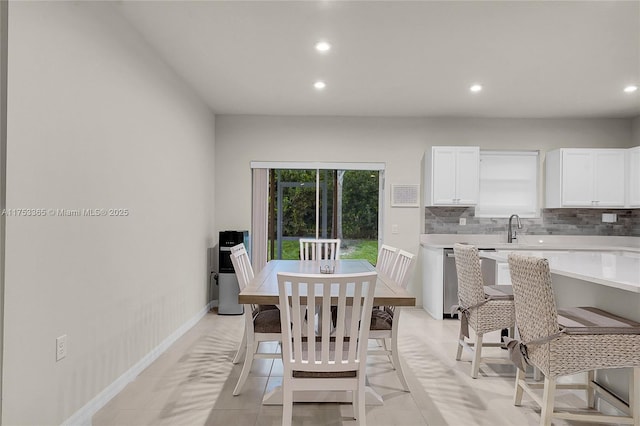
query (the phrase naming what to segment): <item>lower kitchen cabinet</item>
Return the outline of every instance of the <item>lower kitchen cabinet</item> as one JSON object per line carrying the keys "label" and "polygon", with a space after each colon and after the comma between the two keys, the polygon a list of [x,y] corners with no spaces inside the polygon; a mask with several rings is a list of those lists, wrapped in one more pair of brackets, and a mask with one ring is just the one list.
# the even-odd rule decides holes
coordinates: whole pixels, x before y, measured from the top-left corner
{"label": "lower kitchen cabinet", "polygon": [[423,309],[435,319],[442,319],[444,314],[443,303],[443,262],[444,256],[442,248],[433,248],[421,247],[423,299]]}

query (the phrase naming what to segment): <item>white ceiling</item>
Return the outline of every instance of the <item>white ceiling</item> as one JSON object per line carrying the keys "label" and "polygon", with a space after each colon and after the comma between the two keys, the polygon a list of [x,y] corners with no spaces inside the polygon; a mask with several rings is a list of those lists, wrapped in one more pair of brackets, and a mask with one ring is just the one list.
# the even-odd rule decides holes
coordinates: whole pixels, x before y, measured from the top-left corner
{"label": "white ceiling", "polygon": [[[174,69],[200,94],[217,114],[481,117],[634,117],[640,115],[640,91],[630,94],[622,92],[626,84],[640,85],[640,1],[251,1],[121,1],[116,6]],[[329,54],[317,54],[313,45],[322,38],[333,43]],[[325,80],[328,87],[320,93],[311,86],[316,79]],[[482,93],[472,94],[467,88],[476,81],[484,85]]]}

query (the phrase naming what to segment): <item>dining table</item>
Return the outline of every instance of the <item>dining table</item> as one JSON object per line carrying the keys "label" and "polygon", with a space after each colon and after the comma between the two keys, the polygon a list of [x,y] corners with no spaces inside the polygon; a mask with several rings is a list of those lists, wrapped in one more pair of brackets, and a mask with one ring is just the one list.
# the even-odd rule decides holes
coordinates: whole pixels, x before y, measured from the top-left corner
{"label": "dining table", "polygon": [[[321,273],[321,269],[326,272],[328,267],[335,274],[350,274],[376,271],[375,267],[368,261],[363,259],[340,259],[335,261],[317,260],[271,260],[266,265],[248,284],[238,295],[239,304],[279,305],[278,280],[277,276],[279,272],[300,273],[313,275]],[[415,297],[396,284],[387,275],[377,274],[373,305],[378,306],[411,307],[416,305]],[[298,402],[351,402],[351,396],[349,392],[325,391],[302,391],[295,393],[294,400]],[[279,386],[264,395],[263,404],[268,405],[282,405],[282,393]],[[383,405],[382,397],[367,385],[365,396],[367,405]]]}

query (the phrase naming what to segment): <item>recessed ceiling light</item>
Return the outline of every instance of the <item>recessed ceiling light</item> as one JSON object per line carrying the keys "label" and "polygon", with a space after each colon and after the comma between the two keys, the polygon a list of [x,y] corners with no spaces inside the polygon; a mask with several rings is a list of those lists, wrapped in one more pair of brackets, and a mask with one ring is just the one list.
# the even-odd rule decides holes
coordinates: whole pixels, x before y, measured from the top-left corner
{"label": "recessed ceiling light", "polygon": [[326,52],[330,50],[331,49],[331,45],[328,42],[324,41],[320,41],[315,44],[315,49],[320,52]]}
{"label": "recessed ceiling light", "polygon": [[314,84],[314,88],[318,90],[321,90],[325,88],[326,87],[326,83],[322,81],[316,81]]}
{"label": "recessed ceiling light", "polygon": [[478,84],[474,84],[468,89],[472,92],[479,92],[483,89],[482,85]]}
{"label": "recessed ceiling light", "polygon": [[634,85],[629,85],[624,88],[624,92],[628,93],[632,93],[638,90],[638,86]]}

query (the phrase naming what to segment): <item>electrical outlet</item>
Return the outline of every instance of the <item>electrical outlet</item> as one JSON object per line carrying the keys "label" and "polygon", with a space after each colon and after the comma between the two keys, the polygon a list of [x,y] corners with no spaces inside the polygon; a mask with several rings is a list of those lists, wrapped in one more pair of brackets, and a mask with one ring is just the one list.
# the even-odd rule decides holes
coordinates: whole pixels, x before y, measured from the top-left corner
{"label": "electrical outlet", "polygon": [[399,228],[397,224],[393,224],[392,227],[392,234],[398,234],[399,232]]}
{"label": "electrical outlet", "polygon": [[602,222],[605,223],[615,223],[617,220],[617,214],[613,213],[603,213],[602,216]]}
{"label": "electrical outlet", "polygon": [[66,357],[67,353],[67,342],[66,344],[67,334],[60,336],[56,339],[56,361],[60,361],[62,359]]}
{"label": "electrical outlet", "polygon": [[462,226],[466,226],[466,218],[462,217],[460,218],[459,219],[459,225]]}

